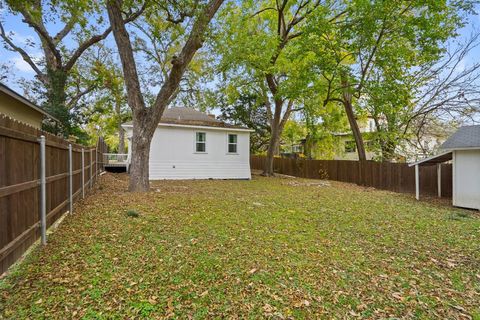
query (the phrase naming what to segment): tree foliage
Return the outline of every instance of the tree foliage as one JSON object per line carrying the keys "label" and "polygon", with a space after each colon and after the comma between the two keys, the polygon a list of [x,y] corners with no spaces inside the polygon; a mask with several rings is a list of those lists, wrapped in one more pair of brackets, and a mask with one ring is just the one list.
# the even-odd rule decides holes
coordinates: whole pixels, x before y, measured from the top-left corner
{"label": "tree foliage", "polygon": [[222,23],[222,28],[217,39],[217,49],[220,53],[222,58],[219,70],[223,75],[222,81],[227,82],[230,87],[239,88],[244,86],[257,87],[258,96],[262,98],[270,128],[270,138],[264,175],[273,175],[273,155],[278,153],[280,138],[285,125],[292,113],[300,107],[296,101],[300,96],[303,88],[307,82],[305,77],[301,77],[305,65],[304,56],[297,55],[298,39],[303,36],[303,30],[306,19],[316,10],[320,8],[320,1],[300,0],[301,1],[288,0],[276,1],[270,0],[262,1],[244,1],[239,5],[232,3],[224,9],[220,19]]}
{"label": "tree foliage", "polygon": [[[361,134],[356,119],[360,115],[366,111],[366,106],[373,104],[385,104],[385,110],[411,107],[415,89],[409,86],[416,70],[439,60],[444,52],[444,44],[464,23],[464,13],[472,11],[472,1],[454,2],[446,1],[350,1],[334,5],[332,9],[335,13],[336,21],[326,20],[324,15],[320,13],[312,15],[307,24],[308,36],[303,37],[303,45],[306,55],[314,58],[310,60],[320,79],[321,91],[326,93],[324,104],[338,103],[344,106],[357,146],[360,160],[366,158]],[[389,124],[395,126],[395,118]],[[396,111],[389,113],[394,118]]]}
{"label": "tree foliage", "polygon": [[[99,2],[82,0],[56,1],[46,1],[36,0],[20,1],[10,0],[6,1],[8,10],[12,14],[21,16],[24,23],[33,30],[37,37],[37,41],[29,41],[28,48],[14,41],[11,33],[6,31],[0,21],[0,36],[7,49],[18,53],[36,74],[36,80],[42,85],[41,100],[42,104],[47,111],[60,121],[53,126],[47,126],[48,130],[58,134],[68,135],[75,132],[74,110],[72,110],[79,98],[91,92],[92,88],[88,87],[81,91],[69,92],[69,87],[76,85],[70,82],[75,73],[75,66],[79,58],[92,46],[105,39],[111,32],[110,26],[105,23],[103,8]],[[132,12],[126,18],[126,22],[132,21],[140,15],[142,11]],[[32,55],[30,48],[41,49],[42,55],[39,59]]]}
{"label": "tree foliage", "polygon": [[[178,94],[182,78],[186,73],[197,51],[202,47],[210,23],[224,0],[211,0],[207,2],[199,1],[184,3],[171,2],[147,3],[146,17],[154,17],[148,24],[154,31],[158,27],[164,30],[170,30],[175,35],[176,25],[190,26],[184,29],[186,35],[177,42],[173,41],[166,44],[167,52],[173,52],[163,81],[153,96],[144,95],[141,85],[141,78],[138,71],[139,67],[124,16],[124,12],[131,8],[132,3],[125,3],[121,0],[107,1],[107,9],[122,67],[127,95],[127,101],[132,111],[133,126],[132,143],[132,153],[129,188],[130,191],[149,191],[149,156],[151,140],[165,109]],[[168,29],[169,24],[172,28]]]}

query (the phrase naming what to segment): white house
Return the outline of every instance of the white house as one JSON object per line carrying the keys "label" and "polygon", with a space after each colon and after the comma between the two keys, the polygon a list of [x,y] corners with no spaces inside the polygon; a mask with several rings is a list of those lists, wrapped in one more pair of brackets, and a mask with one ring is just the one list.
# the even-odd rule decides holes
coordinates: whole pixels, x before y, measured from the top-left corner
{"label": "white house", "polygon": [[[154,134],[150,149],[149,172],[150,180],[173,179],[251,179],[250,164],[250,134],[253,130],[228,124],[217,119],[212,115],[200,112],[190,108],[182,108],[176,107],[165,110],[161,120]],[[133,131],[133,123],[126,123],[121,126],[125,129],[128,140],[128,164],[131,158],[131,138]]]}
{"label": "white house", "polygon": [[[462,127],[443,143],[441,147],[442,152],[435,156],[427,158],[410,165],[415,165],[416,171],[416,182],[417,200],[419,196],[419,166],[426,165],[439,164],[446,161],[452,161],[452,169],[453,189],[452,195],[453,205],[455,206],[480,210],[480,125]],[[441,186],[440,172],[438,172],[438,185]]]}

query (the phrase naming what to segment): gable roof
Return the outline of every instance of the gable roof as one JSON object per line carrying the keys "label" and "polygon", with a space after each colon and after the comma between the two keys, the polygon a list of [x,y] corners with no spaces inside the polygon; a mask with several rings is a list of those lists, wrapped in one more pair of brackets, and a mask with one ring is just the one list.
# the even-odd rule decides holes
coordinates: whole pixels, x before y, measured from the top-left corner
{"label": "gable roof", "polygon": [[465,126],[460,128],[442,144],[440,148],[445,150],[466,149],[473,149],[477,148],[480,149],[480,125],[473,125],[471,126]]}
{"label": "gable roof", "polygon": [[[249,130],[248,128],[240,126],[229,124],[223,121],[216,119],[213,115],[209,115],[203,112],[198,111],[192,108],[182,107],[173,107],[165,110],[160,121],[159,125],[167,125],[169,124],[176,125],[202,127],[212,127],[227,128]],[[123,125],[131,126],[133,123],[130,121]]]}
{"label": "gable roof", "polygon": [[182,107],[174,107],[165,110],[161,118],[161,122],[176,121],[199,121],[211,124],[218,123],[223,122],[216,119],[215,116],[206,114],[206,113],[198,111],[192,108]]}
{"label": "gable roof", "polygon": [[40,107],[32,102],[28,99],[18,93],[2,83],[0,83],[0,92],[2,92],[14,99],[20,102],[34,110],[55,121],[59,122],[60,121],[48,113]]}

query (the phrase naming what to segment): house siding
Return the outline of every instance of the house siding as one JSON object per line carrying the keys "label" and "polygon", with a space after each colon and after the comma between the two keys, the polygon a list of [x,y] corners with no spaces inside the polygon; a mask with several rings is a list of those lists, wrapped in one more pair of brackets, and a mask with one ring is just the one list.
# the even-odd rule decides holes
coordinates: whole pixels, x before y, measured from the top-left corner
{"label": "house siding", "polygon": [[478,176],[480,172],[480,150],[454,150],[453,165],[453,205],[456,206],[480,210],[480,180]]}
{"label": "house siding", "polygon": [[0,92],[0,113],[4,114],[14,119],[37,128],[41,128],[43,118],[43,114],[37,111],[17,100],[13,98],[2,92]]}
{"label": "house siding", "polygon": [[[250,133],[243,131],[230,131],[227,129],[217,129],[199,128],[159,126],[156,130],[151,145],[149,166],[150,180],[175,179],[251,179],[249,160],[250,162],[249,143]],[[206,132],[206,153],[195,153],[195,136],[196,132]],[[229,133],[237,135],[237,154],[229,154],[228,149],[227,138]],[[127,128],[127,136],[131,136],[131,128]]]}
{"label": "house siding", "polygon": [[[337,139],[337,143],[335,153],[333,160],[350,160],[355,161],[359,160],[358,153],[357,151],[351,152],[346,152],[345,149],[346,143],[349,141],[354,141],[354,140],[353,136],[349,135],[347,136],[338,136]],[[366,151],[366,156],[367,160],[371,160],[374,158],[375,154],[374,152],[367,150]]]}

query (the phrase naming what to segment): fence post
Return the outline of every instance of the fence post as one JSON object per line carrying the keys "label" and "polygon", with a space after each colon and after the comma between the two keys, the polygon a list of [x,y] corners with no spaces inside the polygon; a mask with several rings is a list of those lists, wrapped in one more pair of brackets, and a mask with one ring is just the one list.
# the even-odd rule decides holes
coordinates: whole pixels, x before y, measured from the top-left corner
{"label": "fence post", "polygon": [[69,174],[68,172],[69,178],[69,213],[72,214],[73,214],[73,170],[72,165],[73,167],[72,150],[72,146],[70,143],[68,147],[69,168]]}
{"label": "fence post", "polygon": [[41,135],[39,140],[40,144],[40,216],[41,238],[42,245],[46,245],[47,241],[46,232],[46,162],[45,157],[46,159],[45,144],[45,136]]}
{"label": "fence post", "polygon": [[419,200],[420,198],[420,190],[419,173],[419,166],[417,163],[415,166],[415,184],[416,196],[416,200]]}
{"label": "fence post", "polygon": [[98,173],[98,141],[97,143],[97,147],[95,149],[95,156],[96,154],[95,161],[95,176],[97,181]]}
{"label": "fence post", "polygon": [[89,182],[90,186],[90,190],[93,186],[93,170],[92,153],[92,149],[90,149],[90,178]]}
{"label": "fence post", "polygon": [[82,163],[81,168],[82,166],[82,199],[86,198],[85,197],[85,161],[84,148],[82,148]]}
{"label": "fence post", "polygon": [[441,167],[441,163],[440,163],[438,164],[437,165],[437,187],[438,197],[441,198],[441,190],[442,178]]}

